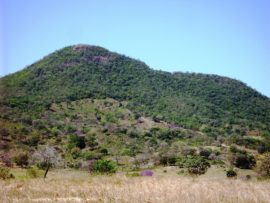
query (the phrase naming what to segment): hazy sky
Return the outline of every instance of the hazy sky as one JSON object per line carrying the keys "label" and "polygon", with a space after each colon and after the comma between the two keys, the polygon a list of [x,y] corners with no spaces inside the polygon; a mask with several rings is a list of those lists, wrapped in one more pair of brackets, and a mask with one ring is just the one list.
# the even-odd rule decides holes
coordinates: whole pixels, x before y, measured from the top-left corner
{"label": "hazy sky", "polygon": [[151,68],[169,71],[185,71],[217,74],[227,76],[241,80],[270,98],[270,0],[264,0],[8,0],[0,0],[0,76],[12,73],[25,67],[53,51],[69,45],[81,43],[98,45],[146,62]]}

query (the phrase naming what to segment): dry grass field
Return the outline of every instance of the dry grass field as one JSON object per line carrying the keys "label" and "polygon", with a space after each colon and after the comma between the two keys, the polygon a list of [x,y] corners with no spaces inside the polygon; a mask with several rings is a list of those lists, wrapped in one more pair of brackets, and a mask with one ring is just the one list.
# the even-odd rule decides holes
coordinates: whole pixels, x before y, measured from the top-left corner
{"label": "dry grass field", "polygon": [[[26,179],[22,178],[13,180],[3,181],[0,182],[0,203],[17,202],[21,203],[36,202],[94,202],[124,202],[129,203],[133,202],[144,203],[142,202],[151,203],[187,202],[194,203],[240,202],[246,203],[257,202],[259,203],[270,202],[270,182],[264,181],[251,180],[247,181],[238,179],[228,179],[224,177],[219,177],[209,178],[209,173],[200,177],[194,177],[174,175],[167,173],[164,175],[155,175],[152,177],[127,177],[123,174],[119,174],[111,176],[90,176],[89,173],[84,172],[60,170],[51,172],[45,181],[41,178],[31,179]],[[20,177],[23,171],[19,171],[15,176]]]}

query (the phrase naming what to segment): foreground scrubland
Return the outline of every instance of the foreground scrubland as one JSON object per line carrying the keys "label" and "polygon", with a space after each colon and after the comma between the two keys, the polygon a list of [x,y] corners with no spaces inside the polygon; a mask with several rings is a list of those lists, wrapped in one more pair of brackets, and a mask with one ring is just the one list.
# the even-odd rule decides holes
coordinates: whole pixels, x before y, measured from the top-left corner
{"label": "foreground scrubland", "polygon": [[270,202],[270,181],[259,181],[255,178],[250,180],[244,180],[240,178],[236,179],[229,179],[220,175],[217,170],[211,170],[206,174],[199,177],[195,177],[175,174],[174,171],[168,170],[165,174],[161,171],[156,171],[152,177],[130,177],[123,173],[119,173],[111,176],[102,175],[94,176],[86,172],[65,170],[58,170],[50,173],[47,179],[37,178],[25,178],[22,171],[15,171],[16,178],[6,181],[0,181],[0,202],[94,202],[165,202],[216,202],[243,202],[247,203],[252,202]]}

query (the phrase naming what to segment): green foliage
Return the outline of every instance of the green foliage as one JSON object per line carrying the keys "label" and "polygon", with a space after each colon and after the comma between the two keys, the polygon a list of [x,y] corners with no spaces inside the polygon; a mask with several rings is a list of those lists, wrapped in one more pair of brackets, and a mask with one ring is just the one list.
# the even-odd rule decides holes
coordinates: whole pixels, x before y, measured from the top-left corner
{"label": "green foliage", "polygon": [[256,162],[255,158],[252,154],[245,152],[247,151],[241,150],[237,150],[236,152],[231,155],[230,160],[231,164],[239,168],[244,169],[249,169],[253,168],[256,164]]}
{"label": "green foliage", "polygon": [[196,154],[196,149],[191,147],[185,146],[182,150],[181,152],[183,156],[190,156],[188,155],[193,156]]}
{"label": "green foliage", "polygon": [[57,136],[59,133],[59,131],[57,127],[53,127],[51,130],[51,134],[54,136]]}
{"label": "green foliage", "polygon": [[101,153],[100,153],[93,151],[83,151],[81,156],[86,160],[96,160],[101,159],[103,154]]}
{"label": "green foliage", "polygon": [[[124,156],[135,157],[139,154],[148,154],[147,161],[151,159],[164,165],[175,165],[179,156],[195,165],[188,170],[192,173],[203,173],[204,169],[199,165],[210,159],[218,163],[215,157],[210,158],[211,149],[201,149],[197,157],[197,149],[202,146],[219,146],[223,143],[229,145],[233,143],[252,149],[258,149],[259,153],[270,151],[269,131],[270,115],[270,100],[256,91],[239,81],[215,75],[211,75],[188,73],[174,73],[152,70],[144,63],[109,51],[100,47],[80,45],[67,47],[53,53],[23,70],[0,79],[0,127],[5,126],[0,131],[0,148],[7,150],[14,148],[21,148],[25,151],[35,151],[38,146],[50,143],[75,166],[81,159],[88,160],[97,160],[105,156],[115,156],[117,160]],[[253,156],[236,147],[232,147],[230,151],[232,156],[231,163],[239,168],[251,168],[256,164]],[[173,143],[182,140],[185,145],[175,150],[171,147]],[[26,166],[18,158],[18,165]],[[160,157],[154,157],[155,152],[160,152]],[[253,132],[258,132],[258,136],[251,136]],[[148,123],[148,117],[154,118]]]}
{"label": "green foliage", "polygon": [[[39,169],[44,170],[47,168],[48,164],[47,163],[43,161],[40,161],[36,163],[36,167]],[[49,165],[51,165],[50,163]]]}
{"label": "green foliage", "polygon": [[[1,92],[0,102],[2,107],[16,109],[16,115],[9,111],[5,112],[6,117],[18,119],[23,111],[30,114],[29,118],[48,108],[51,103],[58,103],[64,101],[73,101],[85,98],[103,98],[107,97],[128,101],[128,108],[136,112],[144,113],[153,117],[159,122],[163,120],[175,123],[194,130],[200,128],[202,124],[208,125],[203,131],[212,136],[218,127],[240,123],[246,127],[262,129],[270,122],[270,100],[256,91],[248,87],[243,82],[215,75],[211,75],[188,73],[172,73],[152,70],[144,63],[109,51],[100,47],[92,46],[70,46],[53,53],[23,70],[0,79],[0,88]],[[116,114],[108,113],[103,116],[106,122],[116,123],[120,117]],[[171,139],[171,133],[166,132],[160,135],[166,139]],[[37,129],[45,129],[44,125],[40,122]],[[75,133],[72,127],[67,129],[69,134]],[[237,132],[243,134],[239,128]],[[227,133],[234,133],[230,129]]]}
{"label": "green foliage", "polygon": [[116,115],[111,112],[109,112],[105,114],[105,121],[111,123],[117,123],[118,120],[116,116],[114,116]]}
{"label": "green foliage", "polygon": [[128,177],[139,177],[140,175],[140,173],[138,172],[127,172],[126,175]]}
{"label": "green foliage", "polygon": [[4,180],[12,178],[14,178],[14,175],[10,173],[10,169],[9,168],[1,167],[0,168],[0,179]]}
{"label": "green foliage", "polygon": [[189,173],[191,174],[200,175],[205,173],[210,166],[210,163],[204,158],[200,156],[189,156],[185,157],[182,157],[178,159],[177,165],[181,168],[187,168]]}
{"label": "green foliage", "polygon": [[226,175],[228,178],[235,177],[237,176],[237,172],[233,169],[230,169],[226,171]]}
{"label": "green foliage", "polygon": [[71,149],[71,154],[74,160],[75,159],[76,159],[80,157],[81,153],[81,152],[80,148],[76,147]]}
{"label": "green foliage", "polygon": [[27,177],[32,178],[36,178],[40,177],[40,173],[36,168],[30,167],[32,168],[28,168],[26,171],[26,173]]}
{"label": "green foliage", "polygon": [[199,155],[207,159],[208,159],[208,158],[211,154],[212,153],[212,149],[210,148],[203,148],[205,149],[201,149]]}
{"label": "green foliage", "polygon": [[160,154],[159,161],[161,165],[166,166],[170,165],[171,166],[175,166],[177,161],[177,156],[175,154],[167,153],[165,154]]}
{"label": "green foliage", "polygon": [[93,171],[94,173],[109,174],[115,173],[117,171],[117,167],[116,163],[110,160],[99,160],[95,162],[93,166]]}
{"label": "green foliage", "polygon": [[68,148],[70,149],[75,148],[77,147],[81,149],[85,148],[86,144],[85,143],[85,137],[81,136],[78,136],[73,134],[69,136],[68,143]]}
{"label": "green foliage", "polygon": [[270,153],[268,152],[269,153],[265,153],[259,156],[258,160],[257,169],[258,173],[262,175],[264,177],[270,177]]}
{"label": "green foliage", "polygon": [[85,142],[86,146],[91,147],[89,148],[93,149],[97,148],[98,144],[96,137],[96,134],[91,132],[88,132],[85,138]]}
{"label": "green foliage", "polygon": [[247,148],[253,149],[257,149],[259,145],[260,146],[265,145],[264,140],[259,137],[251,136],[243,136],[245,137],[238,135],[233,135],[235,136],[231,136],[229,140],[230,143],[236,144],[241,146],[245,146]]}

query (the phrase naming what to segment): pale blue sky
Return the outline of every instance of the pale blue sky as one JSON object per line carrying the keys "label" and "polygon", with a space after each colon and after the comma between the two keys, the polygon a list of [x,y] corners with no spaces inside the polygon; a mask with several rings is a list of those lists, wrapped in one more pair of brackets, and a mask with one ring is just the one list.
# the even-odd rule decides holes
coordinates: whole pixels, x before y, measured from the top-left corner
{"label": "pale blue sky", "polygon": [[266,0],[133,0],[9,0],[0,0],[0,75],[5,75],[21,69],[50,53],[65,46],[81,43],[98,45],[146,62],[151,68],[169,71],[183,71],[209,73],[232,77],[241,80],[270,98],[270,1]]}

